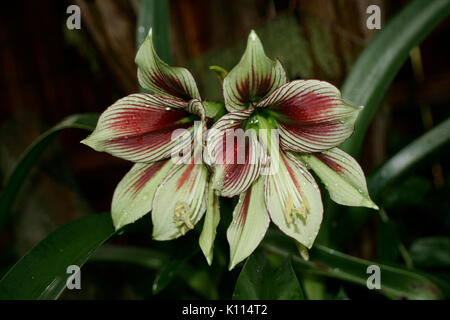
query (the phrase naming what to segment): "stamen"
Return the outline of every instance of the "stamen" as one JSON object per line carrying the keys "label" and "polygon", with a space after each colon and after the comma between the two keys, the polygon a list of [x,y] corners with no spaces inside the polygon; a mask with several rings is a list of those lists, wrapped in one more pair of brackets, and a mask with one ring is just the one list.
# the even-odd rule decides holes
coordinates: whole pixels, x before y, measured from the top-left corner
{"label": "stamen", "polygon": [[182,202],[178,202],[175,207],[174,220],[175,224],[180,228],[180,232],[181,232],[183,236],[187,231],[194,228],[194,226],[191,220],[190,219],[189,208],[187,204]]}
{"label": "stamen", "polygon": [[308,212],[309,214],[310,208],[309,204],[306,199],[306,198],[301,199],[303,200],[299,208],[294,207],[293,198],[291,194],[289,194],[287,199],[285,201],[285,209],[284,214],[287,224],[292,224],[292,220],[293,216],[295,218],[299,216],[303,217],[305,220],[307,217]]}
{"label": "stamen", "polygon": [[285,201],[285,209],[284,213],[287,224],[291,224],[292,223],[291,214],[293,207],[293,198],[291,194],[290,193],[288,197]]}

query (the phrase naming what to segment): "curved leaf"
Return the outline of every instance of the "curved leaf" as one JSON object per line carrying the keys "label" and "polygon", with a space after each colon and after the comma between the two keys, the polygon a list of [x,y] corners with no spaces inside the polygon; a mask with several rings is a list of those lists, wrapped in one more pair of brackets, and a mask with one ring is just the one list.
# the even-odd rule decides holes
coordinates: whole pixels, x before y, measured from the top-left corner
{"label": "curved leaf", "polygon": [[89,130],[94,130],[98,118],[98,114],[76,114],[66,118],[62,121],[42,134],[34,143],[27,148],[20,158],[16,166],[10,175],[6,180],[5,185],[0,195],[0,230],[2,230],[7,220],[9,212],[24,181],[32,167],[56,133],[64,129],[71,128],[77,128]]}
{"label": "curved leaf", "polygon": [[277,270],[272,266],[270,262],[260,251],[255,251],[247,260],[238,278],[233,295],[233,299],[240,300],[304,300],[303,292],[293,269],[289,257]]}
{"label": "curved leaf", "polygon": [[382,167],[369,177],[368,181],[368,185],[370,193],[375,198],[388,186],[427,157],[439,149],[444,147],[450,143],[450,118],[447,119],[426,133],[409,144],[386,162]]}
{"label": "curved leaf", "polygon": [[92,215],[75,220],[58,228],[34,247],[12,267],[0,281],[0,299],[18,299],[22,300],[35,299],[56,299],[66,287],[66,282],[71,273],[67,273],[67,267],[73,265],[82,266],[96,249],[115,233],[110,214],[101,214],[99,215]]}
{"label": "curved leaf", "polygon": [[263,247],[270,253],[282,257],[286,257],[292,254],[292,261],[295,269],[302,272],[344,280],[366,287],[367,280],[370,275],[367,271],[367,267],[371,265],[376,265],[380,267],[381,278],[381,290],[373,290],[393,299],[439,299],[444,297],[440,288],[422,273],[392,266],[384,265],[374,262],[354,257],[320,245],[314,245],[310,252],[310,259],[306,261],[298,255],[293,255],[295,248],[289,249],[289,245],[285,245],[281,246],[279,242],[273,242],[274,238],[270,241],[263,242]]}
{"label": "curved leaf", "polygon": [[424,39],[436,26],[450,14],[450,0],[437,0],[431,1],[415,0],[410,2],[394,17],[384,26],[359,57],[347,78],[342,88],[344,100],[354,105],[365,105],[358,118],[353,136],[340,147],[357,157],[367,129],[376,110],[381,100],[394,77],[408,57],[410,51]]}

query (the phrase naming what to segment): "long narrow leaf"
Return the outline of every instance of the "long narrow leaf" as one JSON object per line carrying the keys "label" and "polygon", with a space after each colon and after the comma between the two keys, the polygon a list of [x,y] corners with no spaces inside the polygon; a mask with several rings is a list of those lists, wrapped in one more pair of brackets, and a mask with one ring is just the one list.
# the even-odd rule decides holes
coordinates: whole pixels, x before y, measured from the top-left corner
{"label": "long narrow leaf", "polygon": [[0,233],[3,228],[7,220],[9,212],[24,181],[33,165],[51,141],[55,134],[64,129],[71,128],[77,128],[90,130],[94,129],[98,118],[98,114],[76,114],[66,118],[62,121],[42,134],[33,144],[29,146],[27,150],[22,155],[9,177],[6,179],[5,186],[0,194]]}
{"label": "long narrow leaf", "polygon": [[150,28],[153,28],[153,39],[154,45],[159,57],[168,64],[171,64],[172,60],[170,47],[169,28],[169,5],[168,0],[141,0],[140,3],[139,13],[137,27],[136,46],[139,47],[144,40]]}
{"label": "long narrow leaf", "polygon": [[101,214],[99,215],[92,215],[75,220],[58,228],[34,247],[12,267],[0,281],[0,299],[56,299],[66,287],[67,278],[73,274],[67,272],[67,268],[72,265],[81,267],[95,250],[115,233],[110,214]]}
{"label": "long narrow leaf", "polygon": [[386,188],[407,172],[420,163],[430,155],[440,149],[444,147],[450,143],[450,117],[437,126],[412,142],[387,161],[383,166],[372,175],[370,177],[368,181],[368,185],[371,195],[375,198]]}
{"label": "long narrow leaf", "polygon": [[160,270],[159,274],[163,272],[162,268],[173,273],[169,278],[164,285],[167,286],[174,277],[181,279],[193,290],[205,298],[212,299],[218,299],[218,294],[217,289],[208,271],[209,270],[195,268],[184,262],[180,270],[168,270],[172,264],[169,255],[163,252],[148,248],[144,248],[125,246],[103,245],[91,256],[89,261],[96,262],[130,263],[144,267],[155,271]]}
{"label": "long narrow leaf", "polygon": [[267,252],[282,257],[287,257],[292,254],[292,260],[294,268],[302,272],[345,280],[365,287],[370,274],[366,272],[369,265],[377,265],[380,269],[381,289],[376,291],[392,299],[436,299],[443,298],[442,292],[438,286],[421,273],[391,266],[384,265],[374,262],[357,258],[320,245],[314,245],[310,253],[310,260],[306,261],[298,255],[294,255],[295,249],[290,249],[289,244],[280,245],[280,243],[268,240],[262,245]]}
{"label": "long narrow leaf", "polygon": [[435,0],[431,1],[415,0],[410,2],[394,17],[389,21],[375,37],[359,57],[343,85],[342,90],[344,99],[353,105],[360,105],[365,106],[358,118],[353,136],[342,145],[343,149],[356,156],[358,155],[365,133],[378,106],[392,80],[408,57],[410,51],[416,46],[443,20],[450,14],[450,0]]}
{"label": "long narrow leaf", "polygon": [[[381,196],[386,189],[397,181],[408,172],[418,166],[431,156],[450,144],[450,118],[440,124],[412,142],[398,152],[368,178],[368,185],[369,193],[377,203],[383,205]],[[345,234],[336,229],[331,237],[339,238],[341,243],[345,243],[349,236],[353,235],[367,220],[373,216],[371,211],[363,208],[349,208],[345,214],[340,217],[339,222],[340,226],[339,230],[346,230]]]}

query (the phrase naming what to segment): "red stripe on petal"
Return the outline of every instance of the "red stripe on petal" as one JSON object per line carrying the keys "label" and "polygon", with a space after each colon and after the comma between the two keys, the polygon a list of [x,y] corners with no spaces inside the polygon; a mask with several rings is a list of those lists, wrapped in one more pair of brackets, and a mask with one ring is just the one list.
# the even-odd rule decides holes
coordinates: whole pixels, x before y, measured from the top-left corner
{"label": "red stripe on petal", "polygon": [[166,161],[157,161],[145,170],[141,172],[140,176],[133,185],[130,186],[129,190],[133,188],[133,196],[135,196],[145,185],[155,174],[159,172],[159,170],[168,162]]}
{"label": "red stripe on petal", "polygon": [[[195,165],[192,161],[192,163],[188,165],[180,177],[176,184],[176,190],[179,190],[188,180],[195,166]],[[192,181],[195,182],[195,180]],[[192,185],[191,188],[192,190]]]}
{"label": "red stripe on petal", "polygon": [[155,131],[170,126],[186,118],[190,115],[188,112],[181,110],[170,110],[150,108],[144,108],[124,108],[123,110],[115,112],[115,113],[106,119],[110,122],[107,127],[114,130],[118,135],[137,135],[146,132]]}
{"label": "red stripe on petal", "polygon": [[316,157],[324,163],[334,171],[338,173],[342,173],[343,171],[343,167],[334,160],[334,158],[328,155],[326,155],[322,153],[314,153],[313,155]]}
{"label": "red stripe on petal", "polygon": [[285,165],[292,180],[297,189],[300,190],[300,186],[295,176],[294,170],[293,169],[289,164],[283,152],[280,152],[280,155]]}
{"label": "red stripe on petal", "polygon": [[[250,202],[252,188],[249,188],[246,192],[239,215],[239,226],[243,226],[245,224],[248,212],[248,210]],[[261,201],[263,201],[262,198]]]}
{"label": "red stripe on petal", "polygon": [[179,78],[175,77],[171,75],[159,73],[154,73],[150,75],[146,74],[147,77],[151,77],[153,83],[158,87],[173,96],[188,101],[193,98],[185,89],[182,84]]}

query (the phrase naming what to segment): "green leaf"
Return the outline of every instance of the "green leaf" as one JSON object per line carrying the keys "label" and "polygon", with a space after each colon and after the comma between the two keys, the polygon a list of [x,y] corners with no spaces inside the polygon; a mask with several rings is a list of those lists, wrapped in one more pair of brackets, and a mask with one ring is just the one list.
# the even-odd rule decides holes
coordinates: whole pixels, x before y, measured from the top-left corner
{"label": "green leaf", "polygon": [[95,250],[114,234],[114,228],[109,214],[99,214],[80,218],[58,228],[40,242],[15,264],[0,281],[0,300],[5,299],[56,299],[65,288],[67,279],[71,274],[67,272],[67,266],[74,265],[81,267]]}
{"label": "green leaf", "polygon": [[189,260],[199,251],[195,249],[186,256],[182,258],[171,258],[168,262],[160,271],[157,275],[155,279],[152,287],[152,291],[155,296],[157,294],[169,285],[170,283],[186,265]]}
{"label": "green leaf", "polygon": [[55,134],[64,129],[71,128],[77,128],[89,130],[93,130],[99,117],[98,114],[76,114],[66,118],[56,125],[48,130],[36,139],[33,144],[29,146],[21,156],[10,176],[6,179],[5,186],[0,195],[0,230],[2,230],[7,220],[8,215],[20,189],[30,170],[55,135]]}
{"label": "green leaf", "polygon": [[300,272],[343,280],[366,287],[367,278],[371,275],[367,273],[367,267],[371,265],[376,265],[380,267],[381,273],[381,289],[374,291],[393,299],[439,299],[444,297],[440,288],[425,275],[427,274],[417,271],[405,270],[402,268],[380,264],[375,262],[354,257],[320,245],[314,245],[310,252],[310,260],[306,261],[299,256],[295,254],[295,247],[290,248],[289,244],[281,244],[280,241],[275,241],[273,233],[270,240],[263,242],[263,247],[267,252],[276,256],[285,257],[292,255],[292,260],[294,268]]}
{"label": "green leaf", "polygon": [[[103,245],[91,257],[89,261],[94,262],[114,262],[135,264],[151,270],[159,270],[165,266],[166,271],[170,271],[166,264],[168,263],[170,257],[167,253],[149,248],[143,248],[127,246]],[[184,262],[179,269],[173,271],[172,278],[164,280],[165,276],[161,274],[162,270],[160,272],[159,279],[157,284],[158,292],[168,285],[172,280],[173,277],[183,280],[190,288],[204,297],[210,299],[218,299],[218,293],[213,281],[210,276],[209,270],[195,268]],[[160,281],[166,281],[165,285]]]}
{"label": "green leaf", "polygon": [[347,78],[342,88],[343,96],[346,101],[354,105],[361,105],[365,106],[358,118],[353,136],[341,146],[344,150],[355,156],[359,153],[366,131],[381,101],[394,77],[409,56],[409,52],[416,46],[443,20],[450,14],[450,0],[437,0],[431,1],[415,0],[410,2],[394,17],[383,27],[359,57]]}
{"label": "green leaf", "polygon": [[275,269],[267,258],[259,251],[255,251],[247,260],[238,278],[233,295],[233,299],[238,300],[304,300],[303,293],[294,271],[293,271],[290,259],[288,257],[285,261],[279,268]]}
{"label": "green leaf", "polygon": [[413,261],[415,266],[426,268],[450,267],[450,237],[429,237],[427,238],[422,238],[415,241],[412,244],[409,251],[411,257]]}
{"label": "green leaf", "polygon": [[387,220],[381,222],[378,226],[376,242],[377,254],[377,260],[383,263],[392,263],[396,261],[398,256],[400,252],[399,250],[401,243],[401,239],[399,233],[397,224],[392,220]]}
{"label": "green leaf", "polygon": [[155,48],[162,60],[166,61],[167,63],[171,63],[172,59],[170,45],[170,35],[169,28],[170,30],[169,17],[169,5],[168,0],[144,0],[140,2],[139,13],[137,26],[136,43],[136,48],[140,47],[147,35],[150,29],[153,29],[154,34],[154,38],[153,40]]}
{"label": "green leaf", "polygon": [[410,170],[412,169],[436,151],[446,146],[450,143],[450,117],[408,145],[388,160],[382,167],[369,177],[368,181],[369,191],[375,199],[385,188],[389,186]]}
{"label": "green leaf", "polygon": [[209,69],[215,72],[216,75],[221,84],[222,84],[224,79],[228,73],[229,72],[225,69],[219,66],[213,65],[214,66],[210,66]]}
{"label": "green leaf", "polygon": [[201,102],[203,103],[205,109],[206,115],[207,118],[211,118],[214,119],[214,122],[220,119],[226,112],[226,110],[224,104],[220,102],[210,101],[205,101]]}

